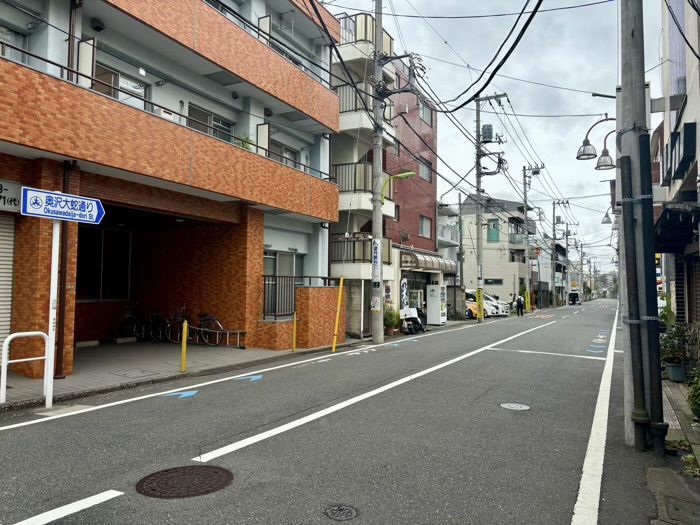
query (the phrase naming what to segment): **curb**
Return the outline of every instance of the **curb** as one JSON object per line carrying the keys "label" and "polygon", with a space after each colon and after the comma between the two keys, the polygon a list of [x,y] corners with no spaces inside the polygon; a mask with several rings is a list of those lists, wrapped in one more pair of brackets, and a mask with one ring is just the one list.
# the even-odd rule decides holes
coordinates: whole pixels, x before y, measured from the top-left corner
{"label": "curb", "polygon": [[687,402],[687,386],[665,380],[662,383],[663,389],[667,396],[681,427],[681,431],[690,445],[693,453],[696,457],[700,458],[700,426],[693,426],[694,416]]}

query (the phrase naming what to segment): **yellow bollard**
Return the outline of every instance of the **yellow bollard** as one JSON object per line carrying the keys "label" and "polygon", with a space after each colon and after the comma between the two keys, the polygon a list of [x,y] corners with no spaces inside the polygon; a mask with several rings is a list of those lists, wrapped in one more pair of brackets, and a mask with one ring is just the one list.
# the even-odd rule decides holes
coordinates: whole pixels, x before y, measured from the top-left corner
{"label": "yellow bollard", "polygon": [[338,335],[339,322],[340,312],[342,301],[342,294],[344,279],[343,275],[340,277],[339,292],[336,316],[334,334],[332,349],[332,352],[335,353],[336,351],[336,347]]}
{"label": "yellow bollard", "polygon": [[187,349],[188,329],[188,323],[185,319],[182,326],[182,339],[181,344],[182,342],[181,363],[180,372],[185,374],[186,370],[186,353]]}
{"label": "yellow bollard", "polygon": [[293,339],[292,344],[292,352],[296,352],[296,343],[297,323],[297,315],[296,310],[293,314],[293,331],[292,335]]}

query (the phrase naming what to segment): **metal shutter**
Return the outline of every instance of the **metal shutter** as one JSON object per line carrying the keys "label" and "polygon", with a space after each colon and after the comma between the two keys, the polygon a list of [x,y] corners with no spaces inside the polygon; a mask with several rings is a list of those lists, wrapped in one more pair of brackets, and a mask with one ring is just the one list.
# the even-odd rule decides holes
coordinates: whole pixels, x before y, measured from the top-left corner
{"label": "metal shutter", "polygon": [[13,273],[14,245],[15,220],[12,216],[0,215],[0,344],[9,335],[11,327],[12,297]]}
{"label": "metal shutter", "polygon": [[675,284],[676,314],[679,322],[686,322],[686,300],[685,277],[685,261],[683,256],[678,254],[674,254],[675,270]]}

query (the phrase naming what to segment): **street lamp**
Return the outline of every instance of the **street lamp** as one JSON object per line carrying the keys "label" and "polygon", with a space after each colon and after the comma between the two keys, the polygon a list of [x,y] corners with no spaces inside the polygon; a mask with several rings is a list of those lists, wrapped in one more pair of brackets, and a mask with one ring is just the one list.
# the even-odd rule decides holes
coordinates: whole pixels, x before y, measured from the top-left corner
{"label": "street lamp", "polygon": [[382,188],[381,199],[381,204],[383,205],[385,201],[384,193],[387,185],[391,180],[396,178],[401,179],[408,179],[412,178],[416,175],[415,172],[410,172],[410,171],[388,177],[384,183]]}
{"label": "street lamp", "polygon": [[601,155],[598,160],[595,169],[598,170],[607,170],[616,168],[615,162],[612,159],[607,148],[607,139],[611,134],[616,133],[616,130],[612,130],[605,136],[604,141],[604,148]]}
{"label": "street lamp", "polygon": [[612,221],[608,213],[608,211],[613,207],[611,206],[606,211],[604,216],[601,222],[601,224],[611,224],[612,222]]}
{"label": "street lamp", "polygon": [[[605,122],[610,121],[614,121],[617,119],[608,117],[606,112],[606,117],[598,121],[591,126],[586,134],[582,145],[579,149],[576,156],[576,160],[590,160],[596,158],[597,153],[593,145],[592,146],[588,137],[592,129],[599,124]],[[607,150],[604,150],[603,154],[606,154]],[[610,169],[608,168],[600,168],[603,169]]]}

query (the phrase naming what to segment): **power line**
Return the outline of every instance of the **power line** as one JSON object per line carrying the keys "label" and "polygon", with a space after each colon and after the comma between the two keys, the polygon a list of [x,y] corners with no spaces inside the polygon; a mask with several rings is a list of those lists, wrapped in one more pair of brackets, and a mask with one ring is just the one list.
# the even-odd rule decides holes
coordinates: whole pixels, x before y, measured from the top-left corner
{"label": "power line", "polygon": [[[412,18],[435,19],[477,19],[501,17],[513,16],[517,16],[522,13],[515,12],[511,13],[501,13],[478,15],[426,15],[394,14],[385,13],[384,16],[392,16],[398,18]],[[602,0],[595,2],[566,6],[555,8],[543,9],[538,12],[551,12],[576,9],[586,7],[594,6],[613,2],[615,0]],[[335,4],[333,7],[364,13],[372,13],[372,11],[346,6]],[[523,14],[529,14],[535,11],[530,11]]]}

